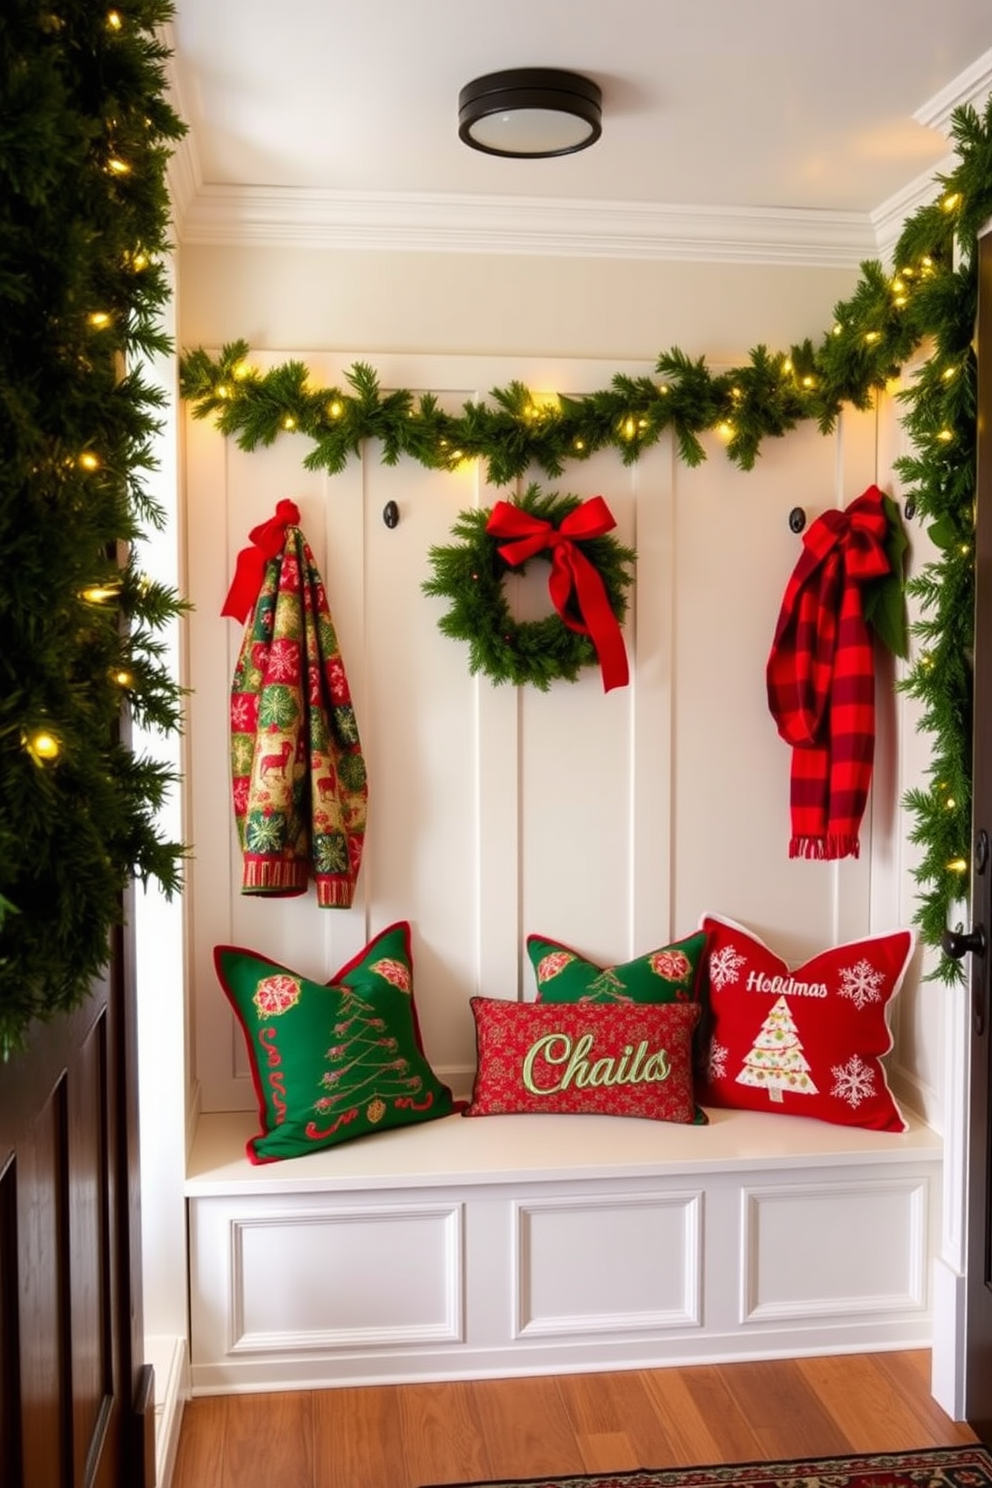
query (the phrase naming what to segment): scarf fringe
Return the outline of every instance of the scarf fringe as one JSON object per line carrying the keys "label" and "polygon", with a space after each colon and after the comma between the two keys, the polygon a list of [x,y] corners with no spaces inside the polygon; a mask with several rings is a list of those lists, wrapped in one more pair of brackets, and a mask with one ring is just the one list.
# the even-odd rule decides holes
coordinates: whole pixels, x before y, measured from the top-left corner
{"label": "scarf fringe", "polygon": [[345,876],[335,877],[318,874],[316,878],[316,892],[318,908],[350,908],[353,902],[355,889],[354,880]]}
{"label": "scarf fringe", "polygon": [[789,859],[801,858],[824,860],[832,860],[848,857],[860,858],[859,837],[855,834],[830,834],[825,836],[816,837],[808,836],[792,836],[789,846]]}
{"label": "scarf fringe", "polygon": [[301,894],[306,891],[309,880],[309,867],[305,861],[272,859],[245,853],[244,857],[242,887],[242,892],[248,894],[267,894],[275,896],[288,896]]}

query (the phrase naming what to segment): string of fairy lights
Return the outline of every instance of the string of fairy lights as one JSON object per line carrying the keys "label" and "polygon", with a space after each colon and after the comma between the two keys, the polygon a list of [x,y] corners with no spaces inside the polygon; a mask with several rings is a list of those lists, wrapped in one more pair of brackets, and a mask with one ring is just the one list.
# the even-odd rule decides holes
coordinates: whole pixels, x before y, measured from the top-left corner
{"label": "string of fairy lights", "polygon": [[[653,378],[615,375],[607,387],[582,397],[534,393],[518,381],[492,390],[486,402],[465,404],[458,415],[444,411],[436,394],[381,389],[373,368],[357,362],[344,375],[346,386],[323,387],[302,361],[292,360],[262,372],[245,341],[230,343],[216,357],[197,347],[181,358],[181,391],[196,418],[209,420],[248,452],[288,434],[309,441],[304,466],[337,474],[376,443],[385,464],[407,456],[434,470],[455,470],[464,460],[482,460],[490,483],[500,487],[536,469],[556,479],[569,463],[610,448],[628,465],[669,432],[681,461],[697,466],[707,455],[701,435],[716,435],[728,459],[744,471],[753,469],[764,443],[812,419],[823,433],[831,432],[845,404],[866,410],[887,390],[899,400],[912,452],[896,462],[906,515],[925,525],[937,552],[905,585],[921,617],[912,623],[913,649],[899,686],[920,703],[919,718],[932,746],[926,784],[905,793],[917,854],[917,920],[923,942],[934,949],[969,889],[976,400],[977,241],[992,208],[992,99],[981,116],[970,105],[956,110],[951,123],[957,163],[951,173],[936,177],[936,197],[905,221],[889,272],[879,262],[865,262],[853,294],[835,307],[834,322],[821,338],[774,352],[759,344],[739,367],[716,371],[674,347],[658,357]],[[959,979],[959,964],[941,955],[932,974],[948,982]],[[897,380],[915,357],[920,366],[903,385]]]}

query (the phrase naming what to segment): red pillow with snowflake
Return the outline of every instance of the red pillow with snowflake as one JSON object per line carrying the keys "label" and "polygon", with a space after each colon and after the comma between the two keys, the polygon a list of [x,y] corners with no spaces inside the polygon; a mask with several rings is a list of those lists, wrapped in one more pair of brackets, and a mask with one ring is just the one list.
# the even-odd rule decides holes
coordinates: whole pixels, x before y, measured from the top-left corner
{"label": "red pillow with snowflake", "polygon": [[908,930],[874,936],[823,951],[799,967],[792,968],[742,925],[720,917],[704,914],[700,927],[707,932],[707,962],[712,1023],[707,1072],[697,1092],[701,1104],[818,1118],[834,1124],[897,1132],[908,1129],[888,1084],[882,1060],[892,1047],[887,1010],[899,989],[914,948],[914,934]]}

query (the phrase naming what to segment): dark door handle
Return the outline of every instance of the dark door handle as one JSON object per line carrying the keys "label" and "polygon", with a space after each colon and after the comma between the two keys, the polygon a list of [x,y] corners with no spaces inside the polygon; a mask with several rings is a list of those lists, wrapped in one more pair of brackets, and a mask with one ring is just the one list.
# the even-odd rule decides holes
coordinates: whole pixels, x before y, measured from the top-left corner
{"label": "dark door handle", "polygon": [[987,947],[987,940],[984,926],[980,925],[970,932],[957,932],[945,928],[941,938],[941,945],[945,954],[952,959],[959,960],[969,953],[984,955]]}

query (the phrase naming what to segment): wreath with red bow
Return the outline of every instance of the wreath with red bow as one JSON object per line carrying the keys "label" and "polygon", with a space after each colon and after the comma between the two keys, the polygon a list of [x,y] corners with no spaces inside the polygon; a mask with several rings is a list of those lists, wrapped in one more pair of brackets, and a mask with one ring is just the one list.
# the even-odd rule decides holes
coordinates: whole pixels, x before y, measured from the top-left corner
{"label": "wreath with red bow", "polygon": [[[627,594],[635,552],[608,535],[616,522],[601,495],[584,501],[574,495],[544,494],[535,483],[518,500],[461,512],[451,531],[458,542],[429,549],[433,577],[422,584],[425,594],[450,600],[450,607],[438,623],[443,634],[468,643],[470,672],[486,674],[495,683],[531,684],[545,692],[554,679],[574,681],[584,667],[599,663],[605,692],[628,682],[628,667],[621,626],[627,610]],[[508,571],[523,571],[534,556],[550,561],[549,592],[555,611],[539,621],[514,620],[503,587]]]}

